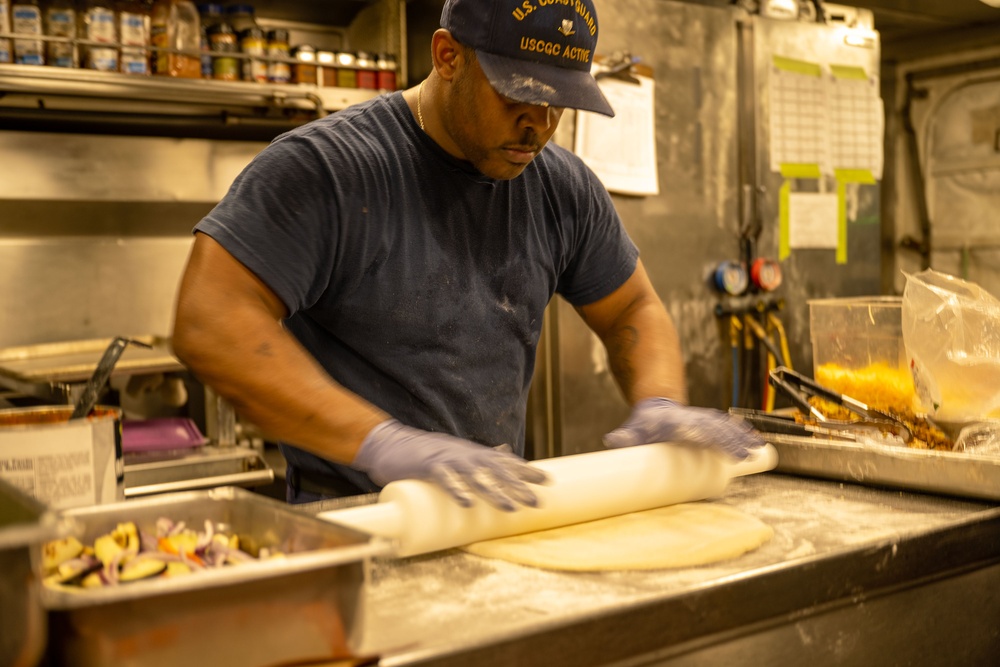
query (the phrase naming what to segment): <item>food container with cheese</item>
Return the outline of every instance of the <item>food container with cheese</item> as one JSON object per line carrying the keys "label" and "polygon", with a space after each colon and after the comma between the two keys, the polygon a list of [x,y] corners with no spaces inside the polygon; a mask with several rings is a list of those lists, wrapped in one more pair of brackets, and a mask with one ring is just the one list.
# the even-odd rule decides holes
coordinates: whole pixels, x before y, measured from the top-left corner
{"label": "food container with cheese", "polygon": [[902,298],[890,296],[865,296],[846,298],[817,299],[809,301],[810,333],[813,355],[813,378],[824,386],[877,408],[899,412],[909,412],[915,409],[915,393],[902,336]]}

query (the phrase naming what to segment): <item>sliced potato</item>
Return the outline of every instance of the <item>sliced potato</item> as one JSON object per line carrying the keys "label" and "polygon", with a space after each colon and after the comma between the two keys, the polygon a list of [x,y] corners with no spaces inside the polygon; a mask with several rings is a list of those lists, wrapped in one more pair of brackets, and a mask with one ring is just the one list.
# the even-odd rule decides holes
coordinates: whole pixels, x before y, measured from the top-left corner
{"label": "sliced potato", "polygon": [[42,562],[44,571],[49,574],[53,573],[62,563],[80,556],[84,549],[83,544],[73,536],[68,537],[48,542],[43,545],[42,552]]}
{"label": "sliced potato", "polygon": [[180,562],[169,562],[164,576],[171,577],[188,575],[193,571],[190,565]]}

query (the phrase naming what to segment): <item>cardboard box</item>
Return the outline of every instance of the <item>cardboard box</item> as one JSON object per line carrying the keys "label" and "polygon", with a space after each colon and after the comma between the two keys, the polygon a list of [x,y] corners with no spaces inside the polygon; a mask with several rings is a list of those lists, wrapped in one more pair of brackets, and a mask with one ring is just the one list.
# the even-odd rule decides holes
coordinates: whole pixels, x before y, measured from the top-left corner
{"label": "cardboard box", "polygon": [[0,410],[0,477],[25,494],[56,510],[125,500],[124,465],[121,443],[121,413],[117,408],[98,407],[85,419],[70,420],[72,406],[21,408]]}

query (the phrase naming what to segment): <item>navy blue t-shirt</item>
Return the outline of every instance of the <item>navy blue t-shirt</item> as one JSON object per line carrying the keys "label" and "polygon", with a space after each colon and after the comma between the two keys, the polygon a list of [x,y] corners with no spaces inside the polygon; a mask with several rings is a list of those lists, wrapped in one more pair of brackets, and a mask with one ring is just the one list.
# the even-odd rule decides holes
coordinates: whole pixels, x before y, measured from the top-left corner
{"label": "navy blue t-shirt", "polygon": [[[418,127],[401,94],[395,92],[317,120],[278,137],[243,170],[223,199],[198,225],[280,296],[290,313],[284,324],[336,381],[407,425],[462,437],[490,446],[507,443],[523,454],[526,403],[544,311],[556,291],[573,305],[585,305],[610,294],[633,274],[638,254],[600,181],[575,155],[551,142],[515,180],[492,180],[444,151]],[[299,469],[334,472],[340,467],[293,447],[282,447],[288,461]]]}

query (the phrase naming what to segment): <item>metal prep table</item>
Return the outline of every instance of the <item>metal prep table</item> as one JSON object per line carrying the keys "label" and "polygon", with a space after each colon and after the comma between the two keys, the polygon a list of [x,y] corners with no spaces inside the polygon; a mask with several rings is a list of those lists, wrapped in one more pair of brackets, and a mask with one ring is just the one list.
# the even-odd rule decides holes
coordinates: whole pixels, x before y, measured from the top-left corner
{"label": "metal prep table", "polygon": [[[1000,505],[772,473],[734,479],[720,501],[756,516],[775,528],[774,538],[759,549],[732,561],[698,568],[642,572],[574,573],[548,571],[477,557],[456,549],[407,559],[374,559],[368,583],[363,652],[381,655],[380,665],[545,667],[747,665],[1000,665]],[[316,512],[342,507],[342,499],[299,506],[303,511]]]}

